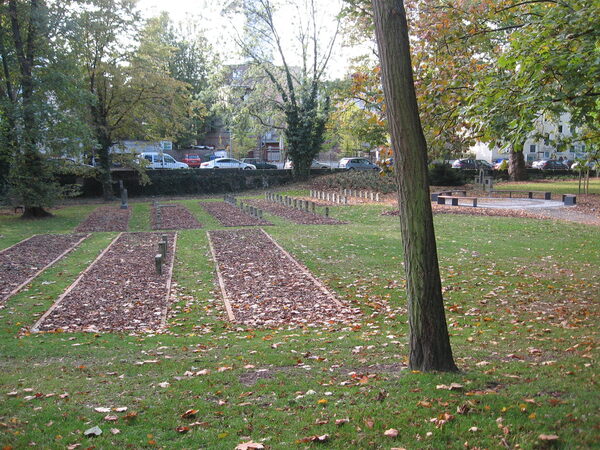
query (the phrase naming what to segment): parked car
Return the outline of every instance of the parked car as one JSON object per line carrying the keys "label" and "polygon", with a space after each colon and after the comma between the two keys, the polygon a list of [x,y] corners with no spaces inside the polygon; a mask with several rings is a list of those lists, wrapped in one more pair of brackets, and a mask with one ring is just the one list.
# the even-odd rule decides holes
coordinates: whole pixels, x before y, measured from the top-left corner
{"label": "parked car", "polygon": [[[312,169],[328,169],[331,168],[327,165],[316,160],[313,160],[310,167]],[[287,160],[284,165],[284,169],[290,169],[294,166],[291,160]]]}
{"label": "parked car", "polygon": [[508,167],[508,160],[506,159],[499,159],[495,161],[492,168],[495,170],[501,170],[502,168],[505,164],[506,162],[506,167]]}
{"label": "parked car", "polygon": [[247,164],[254,165],[256,169],[277,169],[277,165],[269,163],[265,161],[257,159],[258,158],[244,158],[240,161]]}
{"label": "parked car", "polygon": [[189,167],[186,163],[178,162],[171,156],[167,154],[159,152],[142,152],[139,157],[145,159],[149,164],[145,167],[152,169],[185,169]]}
{"label": "parked car", "polygon": [[340,159],[339,163],[339,167],[351,171],[357,170],[361,171],[365,171],[374,170],[379,171],[380,167],[365,158],[347,157]]}
{"label": "parked car", "polygon": [[[459,159],[454,161],[451,168],[468,169],[478,169],[484,167],[491,168],[489,164],[483,160],[467,159]],[[488,166],[484,165],[487,164]]]}
{"label": "parked car", "polygon": [[197,154],[185,154],[184,158],[182,158],[181,162],[188,164],[189,167],[196,168],[200,167],[202,160],[201,156]]}
{"label": "parked car", "polygon": [[251,169],[256,169],[255,165],[245,163],[236,159],[230,158],[217,158],[210,161],[202,163],[200,167],[202,169],[216,169],[220,168],[229,169],[242,169],[246,170]]}
{"label": "parked car", "polygon": [[542,170],[568,170],[568,167],[560,161],[556,160],[542,160],[537,165],[532,167]]}
{"label": "parked car", "polygon": [[595,167],[595,163],[591,161],[589,161],[582,163],[578,161],[575,161],[570,167],[571,170],[577,171],[581,170],[585,170],[584,167],[586,167],[589,169],[594,169]]}

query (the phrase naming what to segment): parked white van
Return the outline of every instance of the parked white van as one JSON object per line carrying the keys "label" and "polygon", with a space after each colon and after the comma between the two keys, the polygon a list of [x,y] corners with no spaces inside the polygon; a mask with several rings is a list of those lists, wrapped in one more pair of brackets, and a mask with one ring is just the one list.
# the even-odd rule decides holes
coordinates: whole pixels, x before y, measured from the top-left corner
{"label": "parked white van", "polygon": [[178,162],[171,156],[167,154],[158,152],[144,152],[140,154],[140,157],[148,161],[147,168],[154,169],[183,169],[189,167],[186,163]]}

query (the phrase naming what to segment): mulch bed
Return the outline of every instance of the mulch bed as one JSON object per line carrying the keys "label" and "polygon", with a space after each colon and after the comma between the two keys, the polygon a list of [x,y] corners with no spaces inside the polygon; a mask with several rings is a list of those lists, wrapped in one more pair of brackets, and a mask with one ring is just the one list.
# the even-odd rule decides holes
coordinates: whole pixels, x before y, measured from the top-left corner
{"label": "mulch bed", "polygon": [[176,233],[166,233],[168,240],[168,252],[161,276],[156,273],[154,258],[157,253],[161,234],[157,233],[125,233],[120,235],[80,277],[65,292],[33,328],[33,331],[88,331],[92,332],[121,331],[127,332],[157,330],[163,327],[170,290],[171,273],[174,259]]}
{"label": "mulch bed", "polygon": [[130,215],[130,210],[112,206],[103,206],[94,210],[75,230],[78,232],[96,232],[127,231]]}
{"label": "mulch bed", "polygon": [[254,217],[245,213],[239,208],[232,205],[226,202],[200,202],[201,206],[210,214],[216,218],[224,227],[248,226],[252,226],[273,225],[266,220]]}
{"label": "mulch bed", "polygon": [[167,205],[159,205],[152,208],[152,229],[157,230],[172,230],[195,229],[203,228],[202,226],[189,210],[186,206],[175,204],[171,204]]}
{"label": "mulch bed", "polygon": [[75,248],[78,243],[89,235],[83,234],[47,234],[45,235],[36,235],[0,252],[0,306],[9,297],[18,291],[18,288],[23,287],[41,272],[57,261],[67,253]]}
{"label": "mulch bed", "polygon": [[246,200],[247,203],[270,213],[291,221],[298,224],[308,224],[331,225],[345,224],[346,223],[338,220],[331,217],[327,217],[309,212],[298,210],[275,203],[264,200]]}
{"label": "mulch bed", "polygon": [[230,319],[252,327],[305,326],[329,326],[336,323],[346,323],[356,320],[359,314],[358,310],[345,306],[300,264],[281,248],[262,229],[244,229],[242,230],[218,230],[209,232],[210,241],[217,264],[220,284]]}

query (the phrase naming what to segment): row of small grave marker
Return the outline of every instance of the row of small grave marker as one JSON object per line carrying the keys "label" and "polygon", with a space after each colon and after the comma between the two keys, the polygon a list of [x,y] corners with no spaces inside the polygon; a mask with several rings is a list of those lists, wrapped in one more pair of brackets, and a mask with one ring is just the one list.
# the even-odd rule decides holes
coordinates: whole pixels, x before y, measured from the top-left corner
{"label": "row of small grave marker", "polygon": [[355,197],[359,198],[370,199],[371,201],[380,202],[380,193],[371,191],[364,191],[348,189],[344,189],[343,194],[337,193],[332,193],[324,191],[312,190],[310,192],[311,198],[316,198],[322,200],[339,204],[348,204],[348,197]]}
{"label": "row of small grave marker", "polygon": [[168,239],[166,234],[161,235],[161,240],[158,244],[158,253],[155,257],[155,263],[156,271],[158,275],[162,275],[163,270],[163,266],[166,260],[168,249]]}
{"label": "row of small grave marker", "polygon": [[[317,214],[316,203],[306,200],[298,199],[291,197],[273,193],[265,193],[265,199],[269,201],[283,205],[288,207],[306,212],[309,212],[313,214]],[[324,215],[329,218],[329,208],[325,206],[324,211]]]}
{"label": "row of small grave marker", "polygon": [[233,195],[229,194],[224,194],[224,201],[229,204],[233,206],[237,207],[245,213],[249,215],[258,219],[263,219],[263,212],[261,209],[245,204],[240,200],[238,205],[238,200]]}
{"label": "row of small grave marker", "polygon": [[162,211],[161,213],[162,208],[167,207],[177,207],[177,205],[176,204],[172,204],[160,205],[156,200],[154,201],[155,215],[156,222],[155,227],[157,229],[161,229],[162,227]]}

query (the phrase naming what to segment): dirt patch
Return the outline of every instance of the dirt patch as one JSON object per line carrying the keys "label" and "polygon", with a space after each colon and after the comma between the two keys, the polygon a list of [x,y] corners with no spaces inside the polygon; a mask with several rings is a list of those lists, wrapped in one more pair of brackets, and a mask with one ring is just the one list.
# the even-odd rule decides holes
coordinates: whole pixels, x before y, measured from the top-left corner
{"label": "dirt patch", "polygon": [[249,200],[245,202],[270,213],[298,224],[307,224],[330,225],[344,224],[346,223],[333,218],[315,214],[308,212],[295,209],[264,200]]}
{"label": "dirt patch", "polygon": [[203,228],[202,226],[198,221],[186,207],[182,205],[172,204],[167,205],[155,205],[152,210],[152,229],[157,230],[172,230],[195,229]]}
{"label": "dirt patch", "polygon": [[112,206],[103,206],[94,210],[75,230],[78,232],[104,232],[127,231],[130,215],[130,210]]}
{"label": "dirt patch", "polygon": [[57,301],[32,329],[36,331],[53,331],[57,330],[70,331],[134,331],[157,330],[163,326],[169,293],[176,233],[167,233],[169,249],[162,275],[156,273],[154,260],[161,237],[160,233],[126,233],[120,235]]}
{"label": "dirt patch", "polygon": [[52,234],[36,235],[0,252],[0,307],[12,295],[16,293],[34,278],[72,250],[89,235],[83,234],[70,234],[64,235]]}
{"label": "dirt patch", "polygon": [[301,265],[271,239],[264,231],[255,229],[246,229],[233,231],[220,230],[208,232],[218,269],[219,280],[230,319],[252,327],[276,327],[284,325],[307,326],[320,326],[353,321],[358,317],[359,311],[345,306]]}
{"label": "dirt patch", "polygon": [[221,224],[226,227],[249,226],[273,225],[266,220],[254,217],[245,213],[239,208],[225,202],[200,202],[201,206],[210,214],[216,218]]}

